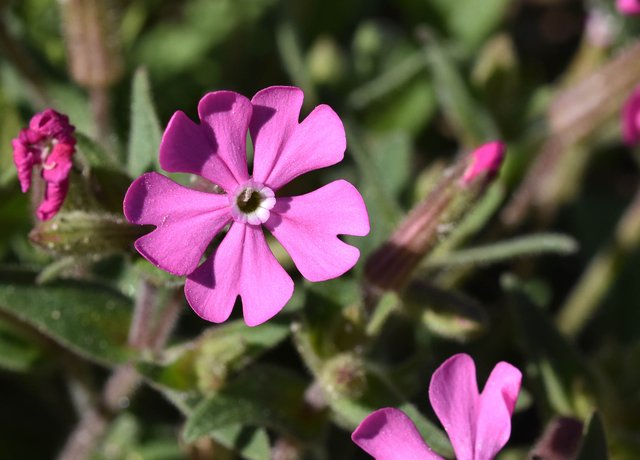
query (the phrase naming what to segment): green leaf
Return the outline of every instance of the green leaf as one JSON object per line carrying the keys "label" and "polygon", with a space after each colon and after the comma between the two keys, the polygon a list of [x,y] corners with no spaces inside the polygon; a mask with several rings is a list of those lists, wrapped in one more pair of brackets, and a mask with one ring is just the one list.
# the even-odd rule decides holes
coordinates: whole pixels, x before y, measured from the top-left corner
{"label": "green leaf", "polygon": [[69,281],[34,287],[32,277],[26,282],[5,282],[9,277],[0,270],[0,280],[4,280],[0,287],[0,312],[27,324],[59,344],[87,358],[103,364],[121,363],[127,360],[129,356],[126,344],[132,306],[130,300],[114,291],[98,284]]}
{"label": "green leaf", "polygon": [[598,413],[599,412],[593,412],[585,426],[582,444],[576,460],[608,460],[609,457],[605,432],[602,420]]}
{"label": "green leaf", "polygon": [[477,0],[431,0],[431,5],[440,13],[441,17],[450,33],[459,38],[468,49],[472,50],[484,42],[485,37],[496,28],[502,20],[510,3],[510,0],[483,0],[482,7],[478,7]]}
{"label": "green leaf", "polygon": [[243,458],[249,460],[263,460],[270,457],[271,450],[266,429],[237,425],[231,425],[213,431],[209,434],[218,442],[229,449],[233,450]]}
{"label": "green leaf", "polygon": [[131,116],[127,162],[127,169],[132,176],[136,177],[151,169],[159,170],[159,148],[162,132],[154,106],[148,75],[146,69],[140,68],[134,74],[132,89]]}
{"label": "green leaf", "polygon": [[328,400],[333,413],[333,418],[336,423],[347,430],[352,431],[358,426],[363,419],[374,411],[383,407],[396,407],[406,413],[416,425],[422,436],[433,450],[448,458],[453,456],[451,445],[445,433],[427,418],[413,405],[399,395],[397,391],[375,373],[369,372],[367,376],[367,388],[364,394],[358,399],[337,398]]}
{"label": "green leaf", "polygon": [[196,340],[170,348],[164,354],[169,357],[169,363],[139,363],[139,370],[156,383],[180,391],[188,391],[199,390],[207,393],[220,387],[230,374],[237,372],[280,343],[291,333],[288,325],[272,321],[250,329],[240,320],[209,329]]}
{"label": "green leaf", "polygon": [[532,379],[537,385],[538,396],[534,399],[542,403],[546,400],[548,415],[556,414],[583,417],[586,407],[593,407],[596,387],[598,380],[582,355],[560,333],[545,312],[540,308],[534,305],[527,295],[522,283],[513,276],[505,276],[502,281],[503,286],[510,294],[512,311],[515,318],[523,348],[526,352],[537,379]]}
{"label": "green leaf", "polygon": [[0,319],[0,367],[15,372],[24,372],[28,371],[38,362],[42,359],[43,353],[43,349],[34,342],[25,332],[18,329],[9,322],[5,320]]}
{"label": "green leaf", "polygon": [[429,268],[449,267],[463,265],[486,265],[503,262],[516,258],[538,256],[547,253],[565,255],[575,253],[579,247],[576,240],[566,235],[547,233],[527,235],[482,246],[465,249],[436,257],[429,258],[423,266]]}
{"label": "green leaf", "polygon": [[0,90],[0,187],[5,185],[16,177],[16,169],[13,160],[13,152],[11,140],[18,136],[21,126],[20,118],[16,108],[4,95]]}
{"label": "green leaf", "polygon": [[305,380],[288,370],[272,366],[255,366],[224,387],[223,389],[207,398],[195,408],[192,414],[188,417],[184,433],[185,441],[190,442],[228,426],[239,425],[265,426],[300,439],[310,440],[318,436],[321,426],[321,417],[308,409],[304,400],[304,394],[308,384]]}
{"label": "green leaf", "polygon": [[120,169],[120,166],[108,152],[90,137],[81,132],[76,132],[75,134],[77,142],[76,146],[79,154],[89,167],[104,167],[110,169]]}
{"label": "green leaf", "polygon": [[[469,88],[460,71],[457,67],[449,52],[433,34],[427,31],[423,31],[427,37],[425,51],[429,64],[429,69],[433,79],[434,89],[446,118],[466,148],[473,148],[484,142],[498,138],[498,129],[487,110],[475,100]],[[472,10],[478,10],[475,6]]]}

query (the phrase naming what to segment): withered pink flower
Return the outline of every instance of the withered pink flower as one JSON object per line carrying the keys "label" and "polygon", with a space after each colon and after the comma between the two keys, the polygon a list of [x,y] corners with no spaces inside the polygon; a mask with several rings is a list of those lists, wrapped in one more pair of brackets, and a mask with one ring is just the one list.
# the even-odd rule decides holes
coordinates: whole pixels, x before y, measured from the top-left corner
{"label": "withered pink flower", "polygon": [[633,91],[626,101],[622,111],[622,130],[624,142],[629,146],[634,146],[640,142],[640,85],[633,90]]}
{"label": "withered pink flower", "polygon": [[[508,441],[511,433],[511,417],[519,393],[522,375],[518,369],[505,362],[498,363],[494,368],[482,392],[478,390],[475,365],[472,358],[465,354],[457,354],[445,361],[433,374],[429,389],[429,398],[432,406],[450,438],[457,460],[492,460]],[[404,412],[394,408],[384,408],[374,412],[364,419],[352,435],[352,440],[376,460],[443,460],[440,456],[434,453],[421,437],[416,426]]]}
{"label": "withered pink flower", "polygon": [[[311,281],[322,281],[340,276],[354,266],[359,257],[358,249],[341,241],[337,235],[366,235],[369,230],[368,215],[361,195],[349,182],[338,180],[305,195],[290,197],[277,196],[275,192],[301,174],[341,162],[347,147],[343,123],[328,105],[319,105],[300,123],[299,118],[303,100],[303,91],[294,87],[270,87],[259,92],[250,100],[235,92],[221,91],[205,94],[198,106],[200,124],[193,123],[183,112],[176,112],[168,124],[160,145],[160,164],[165,171],[196,174],[220,186],[225,193],[215,194],[189,189],[157,173],[144,174],[129,187],[124,202],[124,212],[130,223],[155,225],[157,229],[135,241],[135,248],[147,259],[162,269],[176,275],[186,275],[185,295],[193,310],[204,319],[218,323],[228,320],[238,295],[242,300],[244,320],[250,326],[261,324],[277,314],[289,300],[293,291],[292,279],[276,260],[267,244],[262,227],[266,228],[284,247],[303,276]],[[212,254],[200,265],[201,258],[214,237],[229,224],[229,230]],[[253,172],[249,173],[246,154],[246,139],[249,131],[254,147]]]}
{"label": "withered pink flower", "polygon": [[629,15],[633,15],[640,14],[640,0],[617,0],[616,4],[618,11],[624,14]]}
{"label": "withered pink flower", "polygon": [[69,173],[71,169],[76,140],[73,134],[75,129],[69,122],[68,117],[49,108],[37,114],[31,119],[28,127],[21,130],[18,137],[12,140],[14,162],[18,172],[18,178],[23,192],[27,192],[31,187],[33,171],[41,176],[45,183],[43,198],[36,212],[37,217],[41,220],[47,220],[53,217],[60,209],[66,196],[69,186]]}

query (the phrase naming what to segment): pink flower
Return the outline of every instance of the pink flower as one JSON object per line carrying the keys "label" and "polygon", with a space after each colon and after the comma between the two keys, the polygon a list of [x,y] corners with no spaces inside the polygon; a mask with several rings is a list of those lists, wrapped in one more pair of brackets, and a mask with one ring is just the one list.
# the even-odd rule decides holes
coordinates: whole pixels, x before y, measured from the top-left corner
{"label": "pink flower", "polygon": [[622,13],[627,15],[631,15],[640,14],[640,0],[617,0],[617,9]]}
{"label": "pink flower", "polygon": [[47,109],[37,114],[30,120],[29,127],[21,130],[18,137],[12,140],[14,162],[17,169],[22,191],[27,192],[31,186],[32,172],[35,168],[40,173],[45,182],[44,197],[37,210],[37,217],[41,220],[47,220],[53,217],[60,209],[68,191],[69,183],[69,175],[72,165],[72,157],[75,151],[74,127],[70,125],[68,117],[51,109]]}
{"label": "pink flower", "polygon": [[470,164],[465,171],[462,178],[463,185],[469,185],[479,177],[493,178],[498,172],[500,168],[506,151],[506,146],[501,142],[495,141],[483,145],[473,151],[471,155],[472,159]]}
{"label": "pink flower", "polygon": [[626,144],[631,147],[639,143],[640,141],[640,86],[636,87],[627,100],[624,105],[622,113],[622,128],[623,138]]}
{"label": "pink flower", "polygon": [[[204,319],[218,323],[229,318],[238,294],[242,299],[244,320],[250,326],[261,324],[279,312],[292,296],[293,280],[278,263],[269,248],[262,230],[263,225],[285,248],[304,277],[311,281],[322,281],[340,276],[354,266],[359,257],[359,250],[341,241],[336,235],[366,235],[369,230],[368,216],[361,195],[349,182],[338,180],[308,194],[291,197],[280,197],[275,194],[284,185],[304,173],[338,163],[343,159],[346,143],[343,124],[334,111],[326,105],[317,106],[300,124],[298,120],[303,100],[302,90],[292,87],[270,87],[259,92],[250,100],[235,92],[221,91],[206,94],[197,106],[201,124],[194,123],[182,112],[176,112],[168,124],[160,146],[160,164],[166,171],[197,174],[222,187],[224,194],[216,194],[188,189],[157,173],[147,173],[133,182],[124,198],[124,213],[131,223],[157,225],[155,230],[137,240],[134,246],[142,255],[157,266],[175,275],[186,275],[185,296],[195,312]],[[230,228],[211,256],[200,265],[200,260],[211,241],[229,223]],[[247,130],[251,136],[254,148],[254,161],[252,175],[248,171],[246,152]]]}
{"label": "pink flower", "polygon": [[[434,373],[429,387],[429,398],[433,408],[448,434],[458,460],[492,460],[510,438],[511,417],[520,388],[521,374],[519,370],[505,362],[498,363],[493,370],[482,393],[478,391],[474,361],[467,354],[457,354],[445,361]],[[441,459],[422,439],[415,425],[402,411],[392,408],[384,408],[374,412],[364,419],[352,435],[353,441],[377,460],[430,460]]]}

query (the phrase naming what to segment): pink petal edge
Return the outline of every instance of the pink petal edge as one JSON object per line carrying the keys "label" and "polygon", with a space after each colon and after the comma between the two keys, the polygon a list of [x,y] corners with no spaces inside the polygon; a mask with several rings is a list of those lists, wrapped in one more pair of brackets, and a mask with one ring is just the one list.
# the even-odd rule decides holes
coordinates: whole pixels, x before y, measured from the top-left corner
{"label": "pink petal edge", "polygon": [[305,195],[292,197],[279,198],[265,226],[289,253],[298,269],[305,278],[314,282],[327,280],[340,276],[353,267],[357,261],[360,254],[358,249],[340,240],[336,235],[348,235],[363,236],[369,233],[369,219],[363,199],[354,186],[343,180],[338,180]]}
{"label": "pink petal edge", "polygon": [[336,113],[327,105],[319,105],[300,123],[298,123],[303,96],[301,90],[291,87],[269,87],[257,93],[252,100],[254,112],[250,128],[255,153],[253,177],[257,181],[263,183],[276,190],[302,174],[338,163],[343,159],[346,148],[346,136],[342,122]]}
{"label": "pink petal edge", "polygon": [[187,275],[195,270],[205,250],[214,237],[231,219],[227,196],[196,191],[183,186],[157,173],[153,172],[144,174],[133,182],[126,193],[124,201],[124,213],[129,222],[136,224],[155,225],[157,229],[135,241],[135,248],[153,264],[173,274],[180,276]]}
{"label": "pink petal edge", "polygon": [[640,1],[636,0],[617,0],[617,8],[620,12],[624,14],[631,15],[640,14]]}
{"label": "pink petal edge", "polygon": [[282,309],[291,297],[293,292],[293,281],[276,260],[266,242],[262,229],[258,226],[233,223],[229,231],[213,254],[201,266],[188,276],[185,285],[185,294],[189,303],[195,312],[204,319],[217,323],[224,322],[229,318],[238,294],[242,298],[244,321],[249,326],[257,326],[272,318]]}
{"label": "pink petal edge", "polygon": [[432,451],[422,438],[412,420],[401,410],[393,408],[383,408],[372,413],[364,419],[353,433],[351,437],[354,442],[376,460],[440,460],[443,459]]}
{"label": "pink petal edge", "polygon": [[198,111],[201,123],[196,124],[180,111],[176,112],[169,122],[163,135],[160,147],[160,164],[165,171],[197,174],[224,188],[230,194],[237,186],[248,180],[246,152],[246,137],[252,113],[251,102],[245,97],[232,91],[217,91],[205,95],[199,102]]}

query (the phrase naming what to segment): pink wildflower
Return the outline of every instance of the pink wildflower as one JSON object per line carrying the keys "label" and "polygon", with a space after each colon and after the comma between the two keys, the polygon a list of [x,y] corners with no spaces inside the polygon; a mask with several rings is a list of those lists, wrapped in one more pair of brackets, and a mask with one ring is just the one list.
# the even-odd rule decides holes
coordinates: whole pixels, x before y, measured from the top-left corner
{"label": "pink wildflower", "polygon": [[[520,388],[521,374],[519,370],[505,362],[498,363],[493,370],[482,393],[478,391],[474,361],[467,354],[457,354],[445,361],[434,373],[429,387],[429,397],[433,408],[448,434],[458,460],[492,460],[509,439],[511,430],[511,417]],[[384,408],[374,412],[364,419],[352,435],[353,441],[377,460],[441,460],[422,439],[415,425],[402,411],[392,408]]]}
{"label": "pink wildflower", "polygon": [[[135,241],[135,246],[142,255],[157,266],[175,275],[187,275],[185,294],[194,311],[204,319],[218,323],[228,319],[238,294],[242,299],[244,320],[250,326],[261,324],[280,311],[293,294],[293,281],[276,260],[266,242],[262,226],[269,230],[288,252],[304,277],[311,281],[321,281],[337,277],[354,266],[359,257],[359,250],[341,241],[336,235],[366,235],[369,230],[368,216],[361,195],[349,182],[338,180],[308,194],[291,197],[278,197],[275,192],[301,174],[341,162],[346,148],[345,128],[336,113],[326,105],[317,106],[302,123],[298,121],[303,99],[303,91],[294,87],[270,87],[259,92],[250,100],[235,92],[221,91],[206,94],[197,106],[201,124],[194,123],[182,112],[176,112],[167,126],[160,148],[160,164],[166,171],[197,174],[220,186],[225,194],[207,193],[186,188],[157,173],[148,173],[135,180],[124,198],[124,213],[131,223],[156,225],[157,229]],[[200,265],[200,260],[210,242],[230,222],[230,229],[211,256]],[[246,153],[247,130],[251,135],[254,147],[254,164],[252,174],[248,172]]]}
{"label": "pink wildflower", "polygon": [[633,15],[640,14],[640,0],[617,0],[616,4],[618,11],[624,14],[629,15]]}
{"label": "pink wildflower", "polygon": [[500,169],[506,149],[506,147],[502,142],[494,141],[481,146],[471,153],[471,162],[465,171],[461,180],[464,185],[468,185],[481,176],[491,178],[495,176]]}
{"label": "pink wildflower", "polygon": [[35,168],[41,175],[45,182],[44,197],[37,210],[37,217],[41,220],[47,220],[53,217],[59,210],[66,196],[69,185],[69,175],[72,165],[72,157],[75,151],[74,127],[70,125],[68,117],[50,108],[32,117],[28,127],[21,130],[18,137],[12,140],[14,162],[17,168],[19,181],[23,192],[27,192],[31,186],[32,172]]}
{"label": "pink wildflower", "polygon": [[639,143],[640,141],[640,86],[638,86],[633,91],[625,103],[622,113],[622,128],[623,138],[626,144],[631,147]]}

